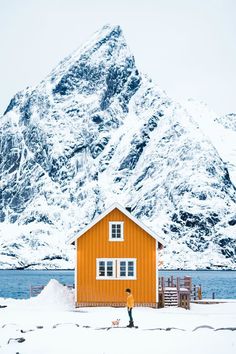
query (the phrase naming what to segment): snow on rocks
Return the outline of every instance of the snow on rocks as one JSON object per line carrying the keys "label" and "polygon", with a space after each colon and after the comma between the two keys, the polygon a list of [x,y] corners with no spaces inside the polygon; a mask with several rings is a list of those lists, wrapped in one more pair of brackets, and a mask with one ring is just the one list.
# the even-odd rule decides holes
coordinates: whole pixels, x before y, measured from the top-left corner
{"label": "snow on rocks", "polygon": [[[163,259],[165,268],[197,269],[208,268],[234,269],[236,264],[235,243],[236,208],[236,190],[234,185],[235,159],[235,131],[232,125],[221,124],[202,108],[186,107],[171,99],[148,78],[139,72],[133,56],[128,47],[120,27],[107,25],[86,44],[64,60],[36,87],[25,90],[14,97],[0,121],[2,157],[0,169],[2,206],[0,213],[0,246],[0,268],[72,268],[74,251],[65,244],[66,237],[73,229],[80,230],[115,201],[131,206],[133,214],[168,241]],[[232,115],[224,120],[234,121],[236,117]],[[11,229],[13,223],[16,230]]]}

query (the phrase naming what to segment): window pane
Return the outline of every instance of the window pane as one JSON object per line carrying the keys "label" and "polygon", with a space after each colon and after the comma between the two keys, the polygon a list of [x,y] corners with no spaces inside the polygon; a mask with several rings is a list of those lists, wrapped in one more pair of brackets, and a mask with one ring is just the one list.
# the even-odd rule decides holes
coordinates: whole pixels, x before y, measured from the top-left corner
{"label": "window pane", "polygon": [[121,261],[120,264],[120,276],[126,276],[126,262],[125,261]]}
{"label": "window pane", "polygon": [[121,238],[121,230],[119,229],[117,229],[116,237],[119,238]]}
{"label": "window pane", "polygon": [[107,261],[107,276],[109,277],[113,276],[113,262],[111,261]]}
{"label": "window pane", "polygon": [[133,261],[129,261],[128,264],[128,276],[134,276],[134,262]]}
{"label": "window pane", "polygon": [[112,224],[112,238],[116,238],[116,224]]}
{"label": "window pane", "polygon": [[119,224],[112,223],[111,226],[111,233],[110,237],[113,239],[121,239],[122,237],[122,226],[123,225]]}
{"label": "window pane", "polygon": [[105,262],[103,261],[99,261],[99,276],[105,276]]}

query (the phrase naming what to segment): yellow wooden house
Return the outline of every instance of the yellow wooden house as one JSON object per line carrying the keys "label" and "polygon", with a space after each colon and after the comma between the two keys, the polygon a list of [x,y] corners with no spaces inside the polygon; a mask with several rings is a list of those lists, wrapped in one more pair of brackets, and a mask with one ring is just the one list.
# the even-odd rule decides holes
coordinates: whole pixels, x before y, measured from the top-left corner
{"label": "yellow wooden house", "polygon": [[126,298],[125,289],[131,288],[135,301],[136,306],[148,306],[157,307],[158,303],[158,250],[163,248],[164,242],[159,236],[147,227],[127,210],[117,203],[116,203],[96,218],[79,233],[68,240],[69,243],[75,243],[76,247],[75,280],[75,299],[77,307],[86,306],[123,306]]}

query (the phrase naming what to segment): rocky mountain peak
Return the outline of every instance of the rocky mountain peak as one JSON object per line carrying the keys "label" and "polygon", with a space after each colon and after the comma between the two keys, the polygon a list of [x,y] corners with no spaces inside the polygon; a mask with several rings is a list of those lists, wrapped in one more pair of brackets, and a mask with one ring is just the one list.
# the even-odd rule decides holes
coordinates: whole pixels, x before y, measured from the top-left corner
{"label": "rocky mountain peak", "polygon": [[[233,268],[235,264],[236,208],[236,193],[228,168],[228,163],[205,126],[195,118],[200,117],[210,125],[214,118],[199,106],[192,111],[171,99],[147,78],[140,74],[133,56],[126,43],[120,27],[107,25],[94,35],[91,40],[62,61],[42,82],[17,94],[11,101],[0,123],[2,133],[0,171],[2,184],[0,192],[2,197],[0,220],[3,226],[0,235],[1,256],[4,260],[0,267],[24,266],[53,268],[72,264],[71,254],[65,243],[66,236],[73,230],[79,231],[98,214],[115,201],[132,206],[132,212],[153,230],[157,230],[168,242],[165,255],[165,267],[186,268],[218,267]],[[12,236],[6,233],[7,229],[12,230]],[[60,242],[56,241],[60,234]]]}
{"label": "rocky mountain peak", "polygon": [[120,26],[114,26],[106,25],[99,32],[98,31],[88,43],[77,50],[70,56],[60,63],[58,67],[49,75],[53,88],[53,93],[62,96],[74,93],[74,89],[79,93],[88,95],[95,91],[101,90],[103,85],[106,84],[113,91],[118,88],[118,80],[114,79],[123,79],[130,74],[135,67],[134,57],[130,53],[123,35]]}

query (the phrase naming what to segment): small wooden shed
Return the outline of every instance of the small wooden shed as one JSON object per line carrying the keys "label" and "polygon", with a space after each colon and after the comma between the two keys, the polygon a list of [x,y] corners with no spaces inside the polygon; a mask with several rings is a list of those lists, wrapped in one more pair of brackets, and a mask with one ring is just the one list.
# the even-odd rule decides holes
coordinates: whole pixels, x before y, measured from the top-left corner
{"label": "small wooden shed", "polygon": [[158,307],[158,250],[162,249],[164,242],[159,236],[147,227],[127,210],[117,203],[116,203],[96,218],[79,233],[68,240],[69,244],[75,242],[76,248],[75,279],[75,299],[77,307],[86,306],[123,306],[126,299],[125,288],[131,288],[135,301],[136,306],[145,306]]}

